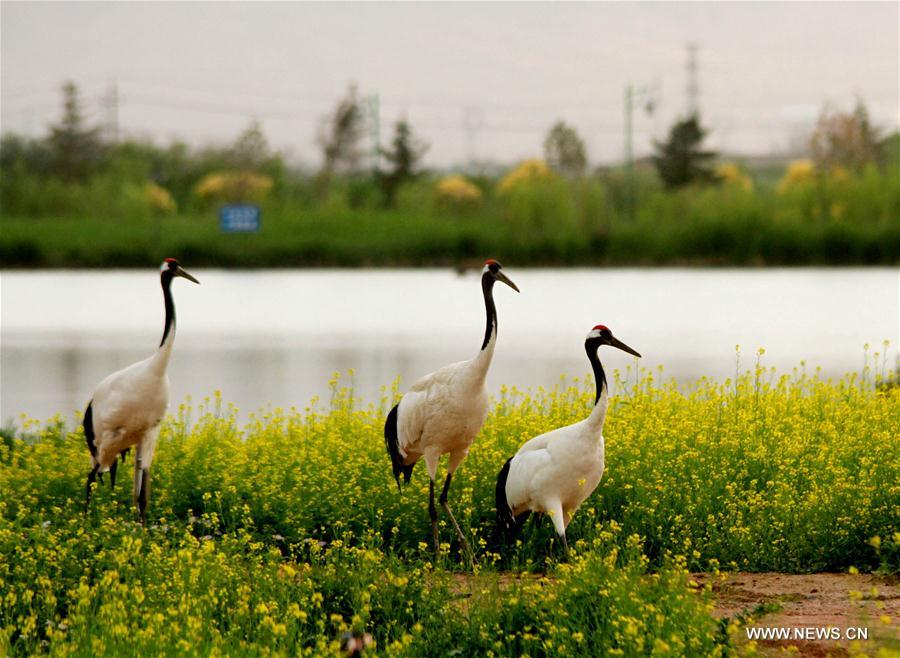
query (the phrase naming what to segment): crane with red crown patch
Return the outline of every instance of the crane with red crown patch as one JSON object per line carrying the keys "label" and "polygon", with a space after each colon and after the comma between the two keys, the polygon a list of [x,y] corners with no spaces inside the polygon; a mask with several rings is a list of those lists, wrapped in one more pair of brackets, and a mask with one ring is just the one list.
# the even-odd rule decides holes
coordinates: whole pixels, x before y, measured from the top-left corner
{"label": "crane with red crown patch", "polygon": [[514,539],[532,512],[545,513],[550,516],[564,549],[567,553],[566,528],[575,512],[599,484],[605,465],[605,452],[602,432],[608,406],[608,386],[603,367],[598,357],[598,349],[604,345],[615,347],[638,358],[642,355],[614,337],[608,326],[597,324],[586,336],[584,346],[594,374],[596,393],[593,410],[585,420],[538,436],[523,444],[514,456],[507,460],[498,476],[495,489],[497,524],[495,539],[499,542],[508,542]]}
{"label": "crane with red crown patch", "polygon": [[448,494],[453,474],[466,456],[488,413],[488,396],[485,382],[496,342],[498,325],[493,293],[495,282],[502,282],[518,292],[518,287],[507,277],[498,261],[489,258],[484,264],[481,276],[481,284],[486,313],[486,322],[483,342],[478,353],[473,359],[448,365],[418,380],[391,410],[386,419],[384,433],[387,451],[391,461],[393,474],[399,490],[401,474],[408,485],[415,463],[424,458],[429,478],[429,509],[435,553],[440,547],[435,499],[435,485],[438,463],[442,455],[449,454],[447,473],[439,502],[452,523],[468,561],[472,564],[473,556],[467,539],[456,520],[448,503]]}

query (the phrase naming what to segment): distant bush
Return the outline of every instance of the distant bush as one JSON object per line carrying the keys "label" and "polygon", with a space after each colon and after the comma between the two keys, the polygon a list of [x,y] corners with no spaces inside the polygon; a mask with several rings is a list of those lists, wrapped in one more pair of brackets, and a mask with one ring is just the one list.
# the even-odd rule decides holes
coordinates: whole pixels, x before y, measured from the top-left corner
{"label": "distant bush", "polygon": [[521,229],[544,233],[550,230],[558,231],[577,228],[577,208],[569,185],[562,179],[555,176],[546,178],[536,178],[527,183],[522,180],[513,185],[508,185],[502,196],[506,211],[506,219]]}
{"label": "distant bush", "polygon": [[714,177],[721,183],[730,186],[735,186],[750,192],[753,188],[753,180],[736,163],[722,163],[715,168],[714,173]]}
{"label": "distant bush", "polygon": [[144,193],[147,203],[151,209],[159,213],[166,214],[170,214],[176,212],[177,206],[171,194],[164,188],[152,182],[148,182],[144,188]]}
{"label": "distant bush", "polygon": [[777,188],[780,194],[784,194],[793,188],[813,184],[816,180],[816,171],[814,163],[810,159],[793,160],[789,165]]}
{"label": "distant bush", "polygon": [[498,193],[502,195],[508,194],[519,188],[541,182],[553,180],[557,177],[544,161],[539,159],[530,159],[522,162],[515,168],[506,174],[500,181],[497,187]]}
{"label": "distant bush", "polygon": [[208,174],[201,179],[194,188],[194,195],[205,202],[261,202],[265,199],[272,187],[273,182],[270,177],[250,171],[221,171]]}
{"label": "distant bush", "polygon": [[438,205],[445,207],[467,207],[479,203],[483,197],[481,189],[461,175],[453,175],[442,178],[435,187],[434,195]]}

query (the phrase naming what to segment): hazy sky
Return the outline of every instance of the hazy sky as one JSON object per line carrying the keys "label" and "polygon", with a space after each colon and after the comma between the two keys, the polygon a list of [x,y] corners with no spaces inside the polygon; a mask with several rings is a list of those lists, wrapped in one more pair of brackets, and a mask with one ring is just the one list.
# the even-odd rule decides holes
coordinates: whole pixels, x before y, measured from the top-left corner
{"label": "hazy sky", "polygon": [[658,106],[651,116],[639,108],[634,118],[636,151],[643,154],[687,106],[687,43],[696,42],[700,109],[712,129],[711,146],[741,153],[781,152],[804,137],[825,101],[847,109],[862,96],[877,123],[888,130],[898,125],[900,3],[879,3],[403,3],[47,3],[3,1],[0,5],[2,129],[39,135],[59,113],[61,81],[71,78],[79,85],[92,120],[109,121],[102,99],[114,81],[119,91],[118,122],[124,135],[151,137],[161,143],[177,137],[198,144],[232,140],[253,116],[259,119],[271,143],[312,166],[321,160],[314,138],[321,120],[352,81],[362,95],[379,94],[382,141],[389,137],[394,121],[405,115],[431,147],[426,162],[434,166],[478,160],[510,161],[540,154],[543,135],[557,117],[574,124],[584,138],[592,163],[620,160],[623,150],[623,95],[627,83],[653,88]]}

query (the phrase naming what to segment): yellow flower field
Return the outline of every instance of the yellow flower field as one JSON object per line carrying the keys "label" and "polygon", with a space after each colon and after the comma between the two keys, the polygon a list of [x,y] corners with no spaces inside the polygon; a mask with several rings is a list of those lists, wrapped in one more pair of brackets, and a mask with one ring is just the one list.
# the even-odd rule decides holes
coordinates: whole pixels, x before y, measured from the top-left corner
{"label": "yellow flower field", "polygon": [[858,569],[897,572],[900,565],[900,387],[873,383],[870,372],[830,382],[799,369],[783,376],[759,366],[730,382],[702,381],[688,388],[660,383],[661,373],[617,375],[606,435],[607,473],[569,527],[570,561],[560,565],[549,522],[531,524],[519,545],[504,553],[491,544],[494,481],[503,462],[526,438],[585,416],[593,398],[591,382],[563,382],[553,391],[504,390],[454,481],[455,513],[476,551],[476,574],[462,581],[453,574],[465,570],[451,528],[442,524],[443,553],[436,559],[428,549],[427,476],[419,466],[401,496],[395,487],[382,437],[382,421],[395,393],[389,390],[377,404],[361,404],[336,378],[332,400],[299,409],[265,411],[240,428],[231,409],[217,399],[177,409],[165,424],[153,468],[153,491],[147,529],[135,524],[126,476],[115,492],[100,484],[87,517],[82,515],[83,487],[89,464],[83,436],[58,419],[46,426],[30,421],[0,446],[0,654],[151,655],[335,655],[344,632],[370,633],[375,644],[366,655],[554,656],[559,655],[725,655],[731,653],[738,620],[722,625],[711,616],[710,591],[689,586],[690,571],[744,570],[797,572]]}

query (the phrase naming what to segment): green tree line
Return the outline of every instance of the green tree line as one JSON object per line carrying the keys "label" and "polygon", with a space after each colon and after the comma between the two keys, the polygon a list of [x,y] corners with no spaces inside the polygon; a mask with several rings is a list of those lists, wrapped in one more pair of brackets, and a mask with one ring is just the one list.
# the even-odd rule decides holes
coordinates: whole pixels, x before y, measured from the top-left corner
{"label": "green tree line", "polygon": [[[882,137],[873,126],[861,101],[851,112],[825,107],[809,141],[809,157],[781,165],[754,167],[726,159],[703,146],[708,133],[699,116],[682,117],[656,146],[654,156],[629,167],[590,168],[584,142],[573,127],[560,120],[547,131],[543,160],[530,160],[497,175],[447,175],[422,168],[428,146],[405,118],[397,122],[385,148],[376,151],[367,145],[367,110],[352,86],[322,123],[318,138],[323,160],[318,170],[296,168],[268,144],[260,124],[253,120],[231,144],[197,149],[178,142],[163,146],[137,140],[111,142],[85,120],[74,83],[64,85],[61,117],[41,139],[5,133],[0,142],[0,256],[6,266],[62,266],[145,265],[164,245],[171,253],[193,255],[203,264],[303,266],[308,265],[454,264],[489,253],[510,255],[529,264],[691,264],[896,263],[900,254],[900,139],[896,133]],[[264,225],[259,236],[219,236],[216,227],[216,207],[229,202],[253,202],[263,207]]]}

